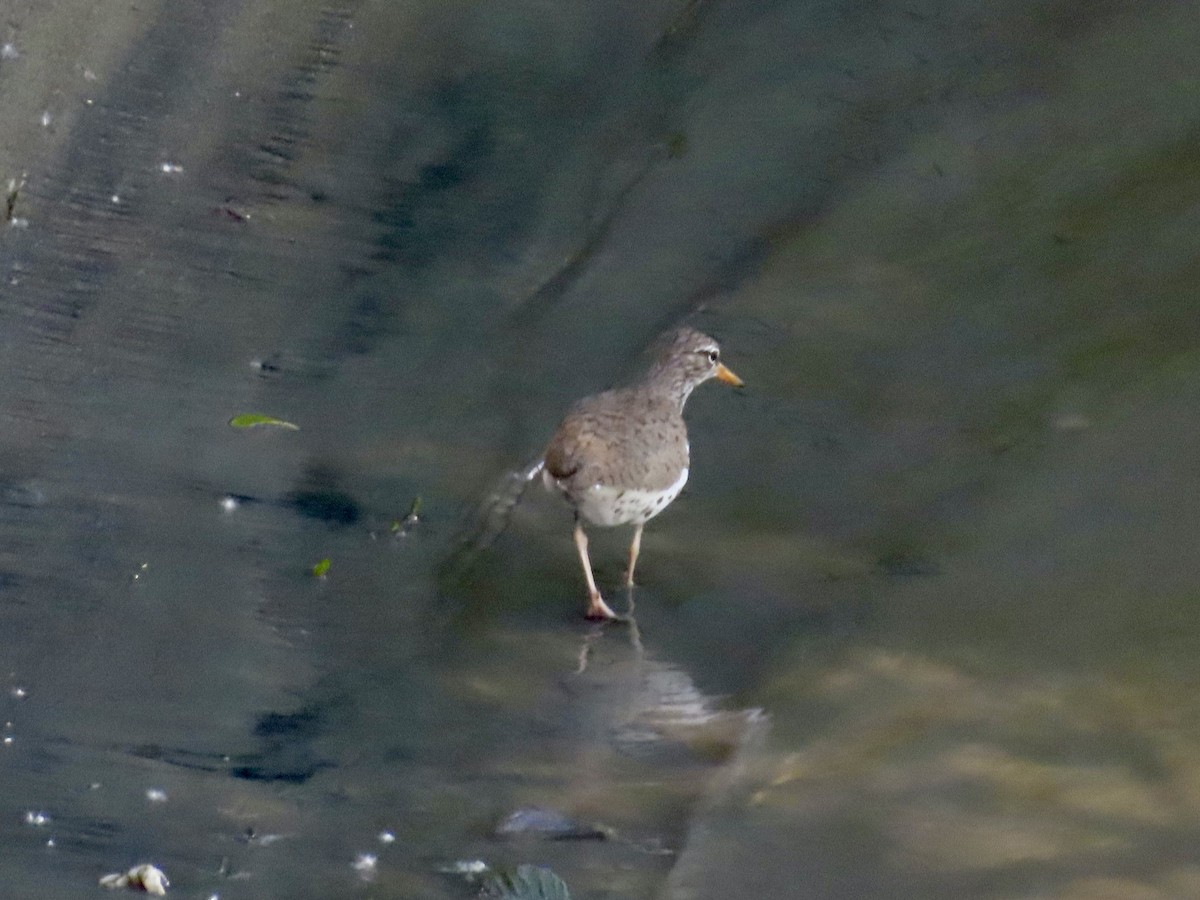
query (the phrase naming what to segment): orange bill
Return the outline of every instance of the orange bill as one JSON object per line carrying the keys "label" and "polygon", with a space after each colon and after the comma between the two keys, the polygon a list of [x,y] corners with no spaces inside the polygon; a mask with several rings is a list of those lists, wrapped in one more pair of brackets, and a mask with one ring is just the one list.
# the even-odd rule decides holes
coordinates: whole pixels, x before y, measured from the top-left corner
{"label": "orange bill", "polygon": [[745,383],[727,367],[723,364],[718,364],[716,370],[715,377],[719,380],[728,384],[739,387]]}

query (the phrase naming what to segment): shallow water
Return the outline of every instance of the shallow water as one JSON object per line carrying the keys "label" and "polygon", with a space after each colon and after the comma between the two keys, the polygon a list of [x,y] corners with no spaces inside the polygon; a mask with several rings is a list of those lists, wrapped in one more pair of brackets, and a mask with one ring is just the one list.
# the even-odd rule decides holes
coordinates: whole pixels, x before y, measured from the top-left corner
{"label": "shallow water", "polygon": [[[1197,475],[1192,461],[1200,371],[1194,306],[1198,15],[1187,3],[865,7],[837,3],[411,4],[148,3],[112,11],[62,0],[13,5],[0,35],[0,181],[14,180],[0,247],[0,671],[5,675],[0,880],[9,896],[95,896],[100,875],[152,860],[187,897],[463,897],[474,888],[438,870],[459,860],[550,865],[580,897],[1182,897],[1200,894],[1196,677]],[[684,317],[717,334],[746,391],[706,386],[688,403],[694,462],[687,492],[645,534],[634,629],[587,625],[566,510],[535,486],[509,511],[514,483],[571,399],[627,375],[656,333]],[[605,829],[611,840],[500,840],[492,832],[509,812],[532,805]],[[615,603],[626,534],[595,533],[592,558]],[[280,416],[300,429],[228,427],[244,411]],[[419,496],[419,523],[398,528]]]}

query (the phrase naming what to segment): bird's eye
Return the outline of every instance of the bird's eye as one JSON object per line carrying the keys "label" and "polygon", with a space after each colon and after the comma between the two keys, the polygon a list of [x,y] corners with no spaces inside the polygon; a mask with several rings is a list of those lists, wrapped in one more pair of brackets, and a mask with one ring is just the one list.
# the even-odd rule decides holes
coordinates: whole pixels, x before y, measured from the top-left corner
{"label": "bird's eye", "polygon": [[708,351],[707,355],[710,363],[715,364],[719,361],[720,355],[718,350],[713,349]]}

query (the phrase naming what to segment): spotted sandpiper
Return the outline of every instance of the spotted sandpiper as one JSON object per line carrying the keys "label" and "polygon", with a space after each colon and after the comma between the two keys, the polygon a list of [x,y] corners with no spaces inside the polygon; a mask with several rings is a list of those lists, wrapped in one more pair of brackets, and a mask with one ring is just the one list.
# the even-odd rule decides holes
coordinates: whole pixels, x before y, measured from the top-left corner
{"label": "spotted sandpiper", "polygon": [[644,524],[677,498],[689,475],[689,446],[682,408],[694,388],[713,377],[737,387],[743,382],[721,362],[717,341],[693,328],[683,327],[667,333],[659,342],[659,350],[648,370],[631,385],[587,397],[574,404],[558,427],[545,452],[542,475],[546,485],[560,490],[575,510],[574,540],[584,572],[589,596],[586,616],[593,619],[618,619],[597,589],[589,558],[583,520],[601,526],[634,525],[625,584],[632,587]]}

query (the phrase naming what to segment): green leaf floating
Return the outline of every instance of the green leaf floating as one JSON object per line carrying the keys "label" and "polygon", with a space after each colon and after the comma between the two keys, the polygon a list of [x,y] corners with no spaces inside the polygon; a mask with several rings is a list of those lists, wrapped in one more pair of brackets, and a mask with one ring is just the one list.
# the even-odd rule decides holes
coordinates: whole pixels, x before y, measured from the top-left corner
{"label": "green leaf floating", "polygon": [[570,895],[565,883],[551,870],[523,863],[515,871],[498,873],[490,877],[485,884],[481,896],[498,900],[570,900]]}
{"label": "green leaf floating", "polygon": [[324,558],[312,567],[312,574],[316,577],[324,577],[331,567],[331,558]]}
{"label": "green leaf floating", "polygon": [[262,414],[248,413],[233,417],[228,424],[235,428],[247,428],[265,425],[279,427],[291,430],[299,430],[299,426],[285,420]]}

